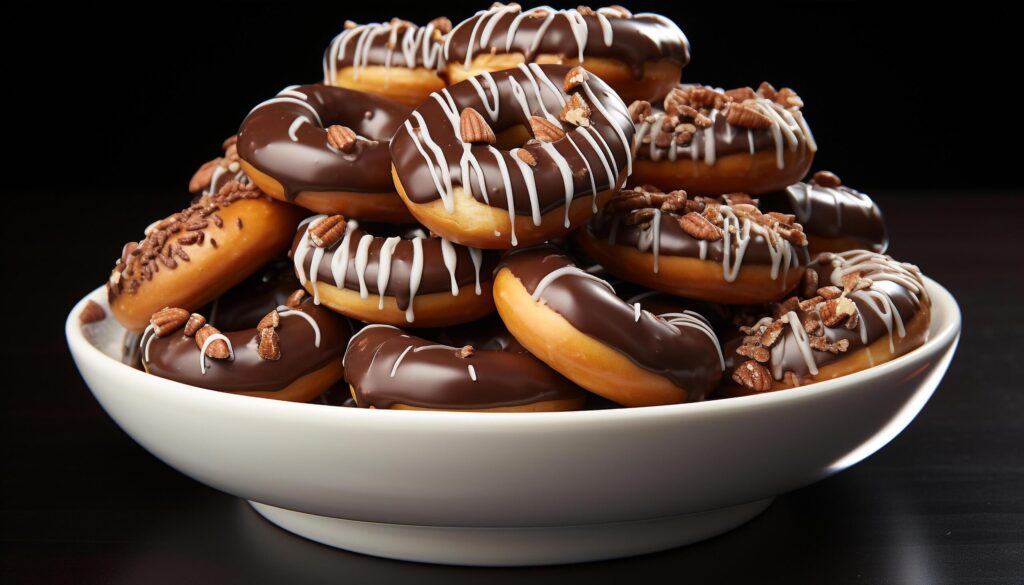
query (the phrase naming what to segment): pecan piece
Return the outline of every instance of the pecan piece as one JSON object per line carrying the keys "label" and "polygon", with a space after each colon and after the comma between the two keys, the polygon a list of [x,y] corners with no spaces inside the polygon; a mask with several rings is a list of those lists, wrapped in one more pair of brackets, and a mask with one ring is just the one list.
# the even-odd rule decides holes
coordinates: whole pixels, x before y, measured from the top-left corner
{"label": "pecan piece", "polygon": [[698,86],[693,88],[689,92],[689,99],[690,105],[696,108],[705,108],[712,107],[716,109],[722,109],[729,101],[726,95],[710,87],[704,86]]}
{"label": "pecan piece", "polygon": [[770,359],[770,352],[765,348],[758,345],[750,344],[745,344],[740,346],[736,350],[737,354],[754,360],[761,363],[767,363]]}
{"label": "pecan piece", "polygon": [[150,322],[157,337],[162,337],[182,327],[189,320],[189,312],[184,309],[179,308],[165,307],[151,316]]}
{"label": "pecan piece", "polygon": [[842,294],[842,290],[835,286],[825,286],[827,287],[818,288],[816,291],[816,295],[824,298],[829,300],[838,298]]}
{"label": "pecan piece", "polygon": [[749,102],[735,103],[729,105],[725,112],[726,122],[732,125],[741,128],[758,129],[770,128],[772,124],[772,120],[755,105]]}
{"label": "pecan piece", "polygon": [[460,115],[460,127],[461,137],[464,142],[469,143],[496,144],[496,137],[492,129],[480,113],[476,110],[472,108],[465,108]]}
{"label": "pecan piece", "polygon": [[742,102],[751,99],[755,99],[758,97],[754,90],[748,86],[746,87],[735,88],[726,91],[725,95],[733,101]]}
{"label": "pecan piece", "polygon": [[[776,320],[771,323],[762,334],[759,341],[762,346],[769,349],[778,339],[781,335],[784,327],[789,322],[788,316],[784,316]],[[757,360],[760,361],[767,361],[765,360]]]}
{"label": "pecan piece", "polygon": [[474,349],[472,345],[465,345],[458,349],[457,349],[455,353],[457,357],[464,359],[471,357],[474,353]]}
{"label": "pecan piece", "polygon": [[682,113],[686,107],[692,109],[690,102],[690,94],[679,88],[673,88],[665,97],[663,103],[663,107],[667,115],[677,115]]}
{"label": "pecan piece", "polygon": [[193,175],[189,182],[188,191],[191,193],[198,193],[208,188],[211,184],[214,171],[221,163],[222,159],[218,157],[203,164]]}
{"label": "pecan piece", "polygon": [[270,312],[261,319],[257,325],[257,330],[261,330],[267,328],[275,328],[279,326],[280,322],[280,315],[276,309]]}
{"label": "pecan piece", "polygon": [[356,133],[348,127],[340,125],[332,125],[327,128],[327,141],[329,145],[345,153],[349,153],[354,149],[357,137]]}
{"label": "pecan piece", "polygon": [[681,228],[689,235],[699,240],[716,241],[723,238],[723,232],[719,227],[711,223],[707,218],[700,214],[695,212],[689,212],[678,219],[678,222]]}
{"label": "pecan piece", "polygon": [[652,116],[652,108],[649,102],[641,100],[638,100],[631,103],[628,108],[628,112],[633,123],[638,124],[645,122]]}
{"label": "pecan piece", "polygon": [[831,342],[824,336],[809,337],[809,344],[811,348],[818,351],[827,352],[834,354],[847,351],[849,347],[849,341],[846,339],[841,339],[835,342]]}
{"label": "pecan piece", "polygon": [[764,80],[759,86],[756,92],[758,96],[774,101],[777,95],[777,91],[775,89],[771,84]]}
{"label": "pecan piece", "polygon": [[342,215],[331,215],[319,221],[308,229],[309,239],[314,246],[322,248],[328,248],[342,239],[347,229],[347,223],[345,219]]}
{"label": "pecan piece", "polygon": [[536,166],[537,162],[536,157],[530,152],[524,148],[519,148],[516,152],[517,157],[525,163],[530,166]]}
{"label": "pecan piece", "polygon": [[804,272],[801,284],[801,288],[804,297],[811,297],[815,296],[818,286],[818,273],[814,270],[808,267]]}
{"label": "pecan piece", "polygon": [[826,300],[818,311],[822,321],[827,327],[834,327],[844,322],[850,316],[857,312],[856,306],[847,296]]}
{"label": "pecan piece", "polygon": [[[230,349],[226,342],[222,339],[217,339],[210,343],[206,348],[206,356],[215,359],[227,359],[230,355]],[[197,345],[201,350],[210,336],[220,334],[219,330],[211,325],[207,324],[200,328],[195,334],[195,340]]]}
{"label": "pecan piece", "polygon": [[529,121],[534,137],[540,141],[549,143],[557,141],[565,137],[565,132],[557,125],[545,118],[537,116],[530,116]]}
{"label": "pecan piece", "polygon": [[274,327],[266,327],[258,330],[258,336],[257,355],[262,359],[271,361],[275,361],[281,359],[281,353],[279,335]]}
{"label": "pecan piece", "polygon": [[568,99],[559,115],[559,119],[564,122],[580,127],[590,127],[590,121],[591,111],[589,106],[578,93],[574,93]]}
{"label": "pecan piece", "polygon": [[563,88],[566,93],[568,93],[584,84],[589,78],[588,72],[580,66],[576,66],[568,71],[563,81]]}
{"label": "pecan piece", "polygon": [[818,170],[812,177],[811,182],[816,185],[827,188],[836,188],[842,185],[841,179],[838,176],[831,172],[826,170]]}
{"label": "pecan piece", "polygon": [[631,226],[645,224],[650,222],[655,218],[656,214],[655,210],[651,208],[643,208],[634,211],[625,217],[624,221],[625,225]]}
{"label": "pecan piece", "polygon": [[206,325],[206,320],[203,315],[196,313],[192,313],[189,318],[184,327],[184,335],[190,337],[195,335],[202,327]]}
{"label": "pecan piece", "polygon": [[104,320],[106,317],[106,313],[102,307],[90,298],[79,314],[80,323],[87,324],[98,322]]}
{"label": "pecan piece", "polygon": [[298,307],[301,303],[306,293],[305,289],[296,289],[288,298],[285,303],[287,307],[293,308]]}
{"label": "pecan piece", "polygon": [[790,88],[786,87],[778,91],[774,98],[774,102],[787,108],[803,108],[804,103],[797,93]]}
{"label": "pecan piece", "polygon": [[731,378],[738,384],[749,389],[760,392],[771,390],[773,381],[770,373],[766,367],[753,360],[748,360],[736,368]]}
{"label": "pecan piece", "polygon": [[453,26],[452,21],[446,17],[442,16],[434,19],[430,21],[429,25],[433,26],[434,29],[438,31],[442,34],[447,34],[452,30]]}

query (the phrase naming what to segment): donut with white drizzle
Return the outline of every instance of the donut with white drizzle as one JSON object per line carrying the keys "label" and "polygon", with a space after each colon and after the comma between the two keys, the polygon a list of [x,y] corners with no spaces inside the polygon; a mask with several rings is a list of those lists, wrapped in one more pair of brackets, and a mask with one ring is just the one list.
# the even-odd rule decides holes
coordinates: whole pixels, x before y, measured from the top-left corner
{"label": "donut with white drizzle", "polygon": [[810,282],[799,298],[793,297],[773,307],[772,312],[749,327],[742,328],[743,337],[727,345],[727,371],[731,379],[722,388],[722,394],[732,396],[784,389],[839,377],[889,361],[922,345],[928,339],[931,305],[920,270],[916,266],[867,250],[855,250],[836,254],[822,252],[808,268]]}
{"label": "donut with white drizzle", "polygon": [[817,171],[809,181],[796,183],[779,192],[759,196],[761,209],[793,214],[803,227],[808,239],[808,249],[812,255],[823,252],[842,252],[855,249],[864,249],[883,254],[889,246],[889,237],[886,223],[879,207],[869,196],[843,184],[835,174],[827,171]]}
{"label": "donut with white drizzle", "polygon": [[756,89],[744,87],[726,91],[702,85],[681,85],[672,91],[655,107],[646,102],[631,102],[630,111],[637,128],[633,148],[636,160],[631,185],[651,184],[666,190],[682,189],[695,196],[739,192],[756,195],[782,189],[800,180],[811,166],[817,145],[801,110],[803,102],[793,90],[786,88],[777,91],[767,82]]}
{"label": "donut with white drizzle", "polygon": [[605,83],[578,67],[529,64],[491,74],[486,72],[432,94],[405,123],[390,142],[395,185],[414,216],[429,229],[450,240],[474,247],[498,249],[532,245],[563,235],[583,222],[623,183],[632,166],[629,150],[634,128],[623,102]]}
{"label": "donut with white drizzle", "polygon": [[[183,321],[169,331],[159,330],[151,323],[144,332],[140,341],[143,368],[150,374],[193,386],[237,394],[290,401],[306,402],[317,397],[343,377],[341,358],[352,331],[347,319],[324,307],[316,306],[309,297],[294,307],[280,306],[275,309],[277,326],[272,326],[276,346],[271,354],[265,344],[261,350],[263,333],[256,324],[268,324],[272,319],[256,320],[249,328],[222,332],[215,329],[207,336],[192,330]],[[226,359],[210,358],[208,348],[217,341],[226,344],[229,352]]]}
{"label": "donut with white drizzle", "polygon": [[388,143],[410,113],[408,107],[385,98],[349,89],[319,85],[287,87],[274,97],[256,106],[243,121],[237,139],[237,151],[241,168],[262,191],[276,198],[293,203],[319,213],[341,213],[351,217],[374,221],[409,222],[411,217],[396,193],[390,174],[390,158]]}
{"label": "donut with white drizzle", "polygon": [[529,249],[509,251],[502,259],[495,277],[494,292],[497,310],[508,329],[529,352],[580,386],[624,406],[645,406],[700,401],[717,385],[724,367],[723,356],[716,335],[703,317],[690,311],[675,312],[659,316],[643,309],[641,304],[629,304],[618,297],[609,283],[579,268],[557,248],[548,245]]}
{"label": "donut with white drizzle", "polygon": [[807,258],[802,228],[789,216],[761,212],[752,204],[726,205],[708,198],[689,198],[682,190],[665,194],[652,186],[624,191],[614,199],[584,228],[574,234],[575,241],[587,255],[617,277],[657,290],[689,298],[725,304],[753,304],[780,300],[799,284]]}
{"label": "donut with white drizzle", "polygon": [[343,30],[333,38],[325,52],[323,60],[324,84],[338,86],[381,95],[412,107],[419,105],[430,93],[446,86],[442,74],[446,65],[441,57],[444,35],[451,30],[452,24],[446,17],[438,17],[425,26],[418,26],[408,21],[395,18],[385,23],[358,24],[346,20]]}
{"label": "donut with white drizzle", "polygon": [[627,102],[638,99],[659,100],[679,81],[682,70],[690,60],[689,41],[677,25],[665,17],[655,14],[633,14],[620,6],[604,7],[594,10],[584,6],[573,9],[558,10],[545,6],[524,10],[516,3],[496,4],[479,12],[456,26],[445,40],[444,53],[450,83],[455,83],[484,71],[492,72],[512,68],[522,63],[546,63],[581,64],[611,85]]}
{"label": "donut with white drizzle", "polygon": [[[497,253],[458,245],[442,238],[429,236],[421,227],[414,225],[381,225],[365,224],[335,216],[315,216],[303,221],[294,237],[291,255],[299,282],[314,296],[314,300],[350,317],[367,322],[426,327],[453,325],[474,320],[493,312],[492,271],[497,262]],[[313,236],[330,224],[333,228],[328,239],[320,239],[320,246]]]}
{"label": "donut with white drizzle", "polygon": [[476,349],[471,346],[453,347],[412,335],[389,325],[369,325],[353,336],[344,358],[346,378],[357,407],[372,408],[490,412],[535,412],[576,410],[584,406],[585,392],[528,353]]}

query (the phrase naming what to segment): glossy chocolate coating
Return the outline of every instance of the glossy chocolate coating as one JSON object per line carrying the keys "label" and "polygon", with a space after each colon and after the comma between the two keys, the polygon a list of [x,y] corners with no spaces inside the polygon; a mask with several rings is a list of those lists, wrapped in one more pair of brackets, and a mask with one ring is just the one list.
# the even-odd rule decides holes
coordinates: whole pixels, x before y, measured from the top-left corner
{"label": "glossy chocolate coating", "polygon": [[[722,366],[716,340],[696,328],[672,324],[643,310],[637,320],[635,309],[617,296],[612,288],[576,272],[571,272],[551,281],[538,297],[546,306],[566,319],[574,328],[620,352],[639,367],[665,377],[688,392],[688,401],[702,400],[708,391],[716,385],[721,375]],[[542,279],[553,271],[574,265],[570,259],[552,245],[507,252],[499,265],[499,270],[508,269],[514,277],[518,278],[528,293],[534,294]]]}
{"label": "glossy chocolate coating", "polygon": [[[883,254],[888,247],[889,238],[885,221],[879,208],[870,197],[846,186],[824,187],[812,182],[793,184],[783,191],[760,196],[760,207],[767,211],[775,211],[794,214],[808,236],[851,241],[858,247]],[[821,249],[814,252],[841,252],[846,250],[831,250]]]}
{"label": "glossy chocolate coating", "polygon": [[[445,264],[442,238],[428,237],[422,227],[417,225],[391,225],[350,222],[350,237],[347,244],[348,258],[343,289],[360,291],[360,283],[357,256],[358,243],[367,235],[371,235],[363,280],[369,294],[378,295],[382,292],[378,288],[378,274],[380,270],[381,251],[388,237],[402,237],[395,247],[391,256],[389,277],[383,295],[394,297],[400,309],[405,310],[412,301],[410,283],[413,274],[414,238],[422,243],[422,268],[416,295],[451,292],[453,278],[459,288],[489,281],[499,256],[496,251],[481,250],[479,271],[475,266],[470,248],[452,243],[454,276]],[[346,242],[340,241],[325,251],[316,268],[317,280],[337,286],[332,267],[337,255],[345,255]],[[302,274],[309,279],[315,254],[309,252],[303,257],[297,254],[303,243],[303,237],[312,222],[299,228],[293,241],[291,256],[301,259]]]}
{"label": "glossy chocolate coating", "polygon": [[[577,128],[566,122],[567,137],[549,144],[532,141],[522,147],[536,159],[536,166],[525,165],[513,152],[484,144],[465,145],[461,137],[458,117],[465,108],[472,108],[481,113],[496,134],[512,129],[530,129],[529,116],[559,115],[569,95],[563,91],[563,80],[570,67],[557,65],[534,65],[481,75],[448,87],[426,101],[392,139],[391,152],[397,176],[409,199],[416,203],[426,203],[443,198],[438,186],[447,189],[442,173],[449,173],[452,186],[469,189],[476,200],[498,209],[509,210],[509,197],[514,202],[514,214],[530,216],[533,209],[527,176],[532,178],[536,188],[538,210],[541,214],[566,205],[566,173],[569,177],[572,199],[604,191],[616,185],[629,163],[629,147],[634,128],[624,103],[605,83],[591,75],[584,85],[591,91],[573,90],[590,106],[590,129]],[[473,165],[462,165],[465,155],[473,158],[481,165],[478,172]],[[520,87],[526,104],[525,111],[514,94]],[[441,163],[428,141],[435,143],[440,152]],[[610,158],[602,143],[612,150]],[[551,154],[546,147],[552,147],[558,156]]]}
{"label": "glossy chocolate coating", "polygon": [[506,351],[516,353],[529,353],[511,334],[497,315],[492,315],[479,320],[459,325],[432,329],[422,332],[422,336],[435,340],[439,343],[456,347],[470,345],[477,350],[488,351]]}
{"label": "glossy chocolate coating", "polygon": [[197,312],[207,317],[208,322],[219,329],[229,331],[249,328],[257,324],[262,317],[280,305],[284,305],[291,294],[302,287],[294,275],[290,263],[283,261],[276,261],[262,270],[226,292],[213,302]]}
{"label": "glossy chocolate coating", "polygon": [[[389,140],[409,114],[408,107],[385,98],[349,89],[320,85],[307,85],[284,90],[278,96],[259,105],[245,118],[239,131],[237,146],[242,159],[280,182],[288,199],[293,199],[304,191],[344,191],[377,193],[394,191],[390,170]],[[328,145],[326,128],[332,125],[346,126],[365,139],[357,140],[353,152],[345,153]]]}
{"label": "glossy chocolate coating", "polygon": [[339,360],[352,333],[348,320],[326,308],[314,305],[308,298],[297,309],[315,319],[321,333],[319,348],[314,346],[315,332],[310,323],[300,316],[282,314],[277,332],[280,340],[281,358],[275,361],[262,359],[257,353],[257,331],[254,327],[236,331],[221,331],[231,342],[234,353],[234,360],[207,359],[206,374],[202,373],[200,365],[200,349],[194,337],[186,337],[181,329],[162,337],[156,337],[149,331],[143,337],[143,347],[150,338],[148,353],[149,359],[144,361],[147,371],[154,375],[190,385],[221,391],[275,391],[283,389],[299,378],[325,366],[332,360]]}
{"label": "glossy chocolate coating", "polygon": [[[553,11],[547,8],[539,8],[523,13],[511,5],[482,11],[459,24],[447,37],[444,56],[450,64],[461,64],[479,55],[521,53],[527,62],[531,62],[539,55],[556,55],[566,59],[580,59],[585,66],[587,56],[622,61],[638,80],[643,77],[645,63],[665,59],[684,66],[691,60],[688,39],[677,26],[666,18],[653,14],[621,15],[607,9],[581,12],[575,9]],[[515,23],[515,30],[509,39],[509,33]]]}
{"label": "glossy chocolate coating", "polygon": [[457,348],[446,346],[409,334],[390,326],[366,326],[354,336],[345,357],[346,379],[352,387],[357,404],[362,407],[389,408],[396,404],[447,410],[511,407],[549,401],[582,399],[583,391],[529,354],[501,351],[476,351],[468,358],[459,357]]}

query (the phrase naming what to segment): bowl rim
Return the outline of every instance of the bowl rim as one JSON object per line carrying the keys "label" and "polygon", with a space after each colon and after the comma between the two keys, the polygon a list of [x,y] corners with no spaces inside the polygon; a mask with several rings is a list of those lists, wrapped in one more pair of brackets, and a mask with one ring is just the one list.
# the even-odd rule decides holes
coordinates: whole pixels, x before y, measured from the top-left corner
{"label": "bowl rim", "polygon": [[349,408],[319,404],[290,402],[220,392],[153,376],[129,366],[103,352],[86,338],[78,316],[87,301],[92,300],[106,306],[105,286],[98,287],[75,303],[65,322],[65,335],[75,361],[87,361],[91,366],[125,378],[119,384],[129,387],[136,383],[146,384],[162,392],[186,393],[190,400],[205,401],[212,407],[231,408],[280,416],[329,417],[338,421],[354,420],[362,423],[385,420],[413,421],[446,425],[473,425],[543,424],[574,425],[605,424],[617,421],[647,421],[670,417],[710,415],[742,411],[811,400],[839,389],[855,386],[897,369],[927,353],[934,353],[954,343],[961,333],[962,317],[960,307],[951,293],[933,279],[925,277],[926,289],[932,301],[932,328],[937,327],[927,341],[919,347],[898,358],[846,376],[786,390],[710,401],[632,408],[532,413],[490,413],[447,411],[426,411]]}

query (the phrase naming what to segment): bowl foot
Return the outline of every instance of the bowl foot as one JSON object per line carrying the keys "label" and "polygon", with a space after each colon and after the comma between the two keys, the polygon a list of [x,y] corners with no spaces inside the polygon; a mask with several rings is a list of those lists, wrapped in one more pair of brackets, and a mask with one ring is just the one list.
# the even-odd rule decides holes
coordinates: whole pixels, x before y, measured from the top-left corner
{"label": "bowl foot", "polygon": [[556,527],[451,527],[393,524],[359,521],[320,516],[284,509],[250,501],[254,509],[266,519],[284,529],[317,542],[359,553],[401,560],[443,564],[481,566],[514,566],[559,564],[600,560],[638,555],[669,549],[706,539],[733,529],[760,514],[771,503],[770,499],[702,512],[638,521]]}

